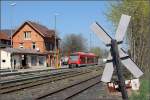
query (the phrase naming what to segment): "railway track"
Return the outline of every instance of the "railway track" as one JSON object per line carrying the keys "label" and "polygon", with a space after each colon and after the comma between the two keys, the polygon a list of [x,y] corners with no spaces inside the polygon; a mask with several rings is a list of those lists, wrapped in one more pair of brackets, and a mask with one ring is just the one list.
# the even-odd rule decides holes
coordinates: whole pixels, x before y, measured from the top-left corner
{"label": "railway track", "polygon": [[[13,70],[15,71],[10,72],[6,72],[4,73],[0,71],[0,76],[2,77],[13,76],[17,76],[18,74],[18,76],[22,75],[26,75],[38,73],[41,73],[53,71],[57,71],[68,70],[72,70],[68,68],[61,68],[59,69],[48,69],[40,70],[32,71],[20,72]],[[102,66],[100,65],[94,65],[94,67],[97,66]],[[87,66],[87,67],[91,67],[90,69],[92,69],[93,65],[92,68],[91,66]],[[84,67],[79,67],[82,68]],[[75,69],[77,69],[76,67]],[[73,69],[74,69],[74,68],[73,67]]]}
{"label": "railway track", "polygon": [[0,94],[4,94],[17,91],[20,90],[32,87],[44,84],[55,81],[60,80],[67,78],[76,76],[89,73],[94,69],[92,68],[87,69],[89,68],[85,69],[87,70],[76,69],[69,71],[58,73],[53,74],[35,75],[34,77],[30,75],[30,77],[26,77],[20,78],[13,80],[2,81],[0,82],[1,86],[1,89]]}
{"label": "railway track", "polygon": [[33,73],[40,73],[44,72],[55,71],[68,70],[68,68],[62,68],[60,69],[48,69],[40,70],[32,71],[20,72],[16,71],[8,72],[3,73],[5,72],[1,73],[0,72],[1,77],[13,76],[18,75],[25,75]]}
{"label": "railway track", "polygon": [[96,85],[97,83],[98,85],[101,81],[100,82],[101,78],[101,75],[97,75],[97,76],[90,78],[80,82],[78,82],[66,87],[64,87],[53,92],[48,93],[40,96],[37,98],[35,99],[42,100],[67,100],[72,98],[82,92]]}

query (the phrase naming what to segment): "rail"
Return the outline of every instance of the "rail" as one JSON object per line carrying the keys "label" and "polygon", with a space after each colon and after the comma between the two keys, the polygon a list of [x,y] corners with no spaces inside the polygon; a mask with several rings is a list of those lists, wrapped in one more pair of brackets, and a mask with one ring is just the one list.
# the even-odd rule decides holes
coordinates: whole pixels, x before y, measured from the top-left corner
{"label": "rail", "polygon": [[15,75],[18,75],[31,73],[35,73],[47,71],[60,70],[65,69],[69,69],[67,68],[62,68],[58,69],[49,69],[39,70],[33,71],[19,72],[14,71],[16,72],[12,72],[0,73],[0,76],[3,77]]}
{"label": "rail", "polygon": [[83,74],[89,73],[91,71],[89,70],[84,71],[80,70],[82,71],[77,70],[73,71],[74,70],[70,71],[64,72],[52,74],[40,75],[31,77],[21,78],[16,80],[2,81],[0,82],[1,86],[1,90],[0,93],[3,94],[7,93],[12,92],[23,89],[35,86],[48,83],[49,82],[55,81],[71,77]]}
{"label": "rail", "polygon": [[70,99],[71,98],[88,89],[91,87],[92,87],[97,84],[101,82],[100,80],[101,76],[102,75],[98,75],[96,76],[83,81],[73,84],[67,87],[65,87],[61,89],[57,90],[53,92],[48,93],[40,96],[37,98],[35,98],[39,100],[41,99],[46,100],[44,99],[48,99],[52,100],[57,98],[59,100],[59,99],[64,100]]}
{"label": "rail", "polygon": [[[20,72],[14,71],[12,72],[0,73],[0,76],[3,77],[11,76],[16,75],[20,75],[33,73],[37,73],[49,71],[55,71],[62,70],[66,70],[70,68],[61,68],[59,69],[46,69],[42,70],[30,71]],[[95,66],[103,66],[101,65],[92,65]],[[90,67],[92,66],[87,66]],[[79,67],[82,68],[84,67]]]}

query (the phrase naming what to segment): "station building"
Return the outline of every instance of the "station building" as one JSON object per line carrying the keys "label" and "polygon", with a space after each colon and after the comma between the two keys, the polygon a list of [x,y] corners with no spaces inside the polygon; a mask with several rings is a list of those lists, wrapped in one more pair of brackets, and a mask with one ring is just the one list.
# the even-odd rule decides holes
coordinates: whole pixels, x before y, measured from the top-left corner
{"label": "station building", "polygon": [[[21,48],[33,50],[37,52],[41,55],[42,55],[42,54],[46,56],[46,66],[49,67],[55,66],[56,58],[55,54],[56,55],[59,54],[55,51],[54,47],[55,49],[55,40],[56,42],[56,47],[57,51],[59,48],[59,44],[60,38],[56,35],[55,34],[55,30],[49,29],[46,27],[38,23],[30,21],[27,21],[23,23],[14,33],[12,37],[13,37],[13,48]],[[37,54],[34,52],[32,53],[30,53],[26,56],[34,55],[34,53]]]}
{"label": "station building", "polygon": [[24,69],[32,67],[40,66],[42,67],[46,67],[46,54],[38,52],[38,51],[32,49],[18,48],[4,48],[6,49],[1,49],[0,55],[1,61],[0,63],[1,69]]}

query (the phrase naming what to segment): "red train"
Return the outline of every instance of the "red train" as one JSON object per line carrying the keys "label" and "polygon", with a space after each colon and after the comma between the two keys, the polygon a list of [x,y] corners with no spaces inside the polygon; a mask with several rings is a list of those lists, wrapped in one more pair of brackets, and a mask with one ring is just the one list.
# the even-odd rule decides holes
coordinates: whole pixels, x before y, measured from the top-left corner
{"label": "red train", "polygon": [[70,54],[68,62],[69,66],[69,68],[77,67],[89,65],[93,65],[98,64],[98,56],[97,56],[93,53],[88,53],[80,52],[77,52]]}

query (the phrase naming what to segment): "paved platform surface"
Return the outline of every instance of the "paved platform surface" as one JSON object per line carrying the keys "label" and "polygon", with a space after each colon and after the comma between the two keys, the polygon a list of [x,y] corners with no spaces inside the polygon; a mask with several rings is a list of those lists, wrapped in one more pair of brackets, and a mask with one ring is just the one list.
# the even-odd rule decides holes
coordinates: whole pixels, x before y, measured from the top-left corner
{"label": "paved platform surface", "polygon": [[33,71],[40,70],[53,69],[57,69],[64,68],[68,68],[68,66],[66,64],[65,66],[61,66],[58,68],[54,67],[56,66],[50,67],[45,67],[37,66],[31,67],[27,69],[19,69],[16,71],[20,72],[24,72]]}

